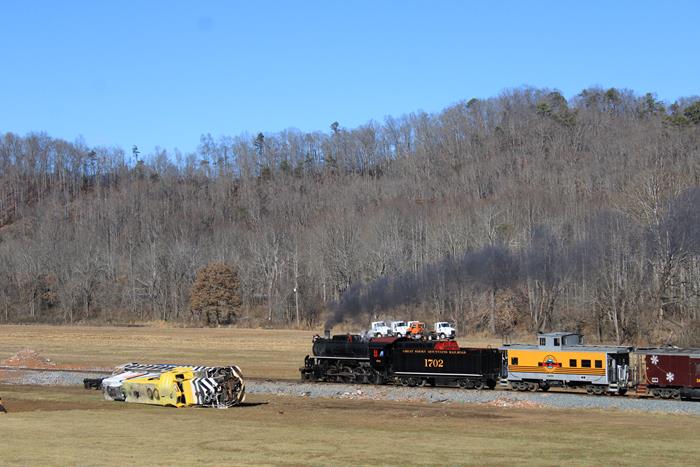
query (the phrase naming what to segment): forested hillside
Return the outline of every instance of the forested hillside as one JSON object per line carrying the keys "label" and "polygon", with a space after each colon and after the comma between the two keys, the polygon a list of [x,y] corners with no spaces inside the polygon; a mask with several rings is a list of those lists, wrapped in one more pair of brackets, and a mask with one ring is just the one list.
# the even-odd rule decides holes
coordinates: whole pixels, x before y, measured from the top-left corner
{"label": "forested hillside", "polygon": [[687,98],[670,105],[623,90],[587,89],[568,101],[556,91],[526,88],[508,91],[493,99],[463,101],[433,115],[420,112],[348,129],[334,121],[326,132],[304,133],[296,130],[229,137],[202,136],[197,152],[141,154],[138,149],[90,147],[40,134],[0,136],[0,322],[81,322],[190,321],[190,291],[199,268],[216,261],[237,267],[242,304],[236,313],[237,323],[314,326],[349,319],[366,326],[370,316],[456,320],[460,329],[502,334],[555,329],[580,329],[594,338],[630,342],[700,344],[700,102]]}

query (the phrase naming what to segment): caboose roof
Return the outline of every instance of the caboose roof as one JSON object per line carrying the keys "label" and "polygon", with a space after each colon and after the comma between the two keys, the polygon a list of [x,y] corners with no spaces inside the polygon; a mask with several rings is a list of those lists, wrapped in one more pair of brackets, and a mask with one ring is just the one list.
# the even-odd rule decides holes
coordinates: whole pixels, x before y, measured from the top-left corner
{"label": "caboose roof", "polygon": [[581,352],[594,352],[617,353],[629,353],[632,347],[616,346],[581,345],[562,346],[555,348],[547,347],[549,348],[544,348],[537,345],[523,344],[506,344],[500,347],[501,350],[536,350],[562,352],[560,351]]}
{"label": "caboose roof", "polygon": [[687,356],[694,358],[700,358],[700,348],[685,348],[665,347],[660,348],[638,348],[636,351],[641,354],[672,355]]}
{"label": "caboose roof", "polygon": [[538,337],[562,337],[572,335],[576,335],[583,336],[579,333],[573,332],[563,332],[558,332],[538,333]]}

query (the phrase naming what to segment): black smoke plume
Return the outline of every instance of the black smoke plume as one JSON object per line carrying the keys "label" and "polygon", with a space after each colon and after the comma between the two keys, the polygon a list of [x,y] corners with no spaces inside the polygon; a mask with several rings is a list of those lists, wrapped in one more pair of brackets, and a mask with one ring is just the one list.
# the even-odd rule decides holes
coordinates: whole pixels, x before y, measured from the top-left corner
{"label": "black smoke plume", "polygon": [[[418,271],[391,276],[382,276],[371,282],[351,284],[338,301],[329,304],[330,315],[324,326],[327,330],[345,319],[357,317],[363,314],[378,314],[396,307],[427,302],[437,289],[453,289],[468,287],[477,290],[498,290],[512,287],[527,280],[537,280],[551,287],[565,280],[596,280],[596,273],[612,261],[623,261],[631,255],[650,257],[654,255],[683,254],[700,255],[700,188],[692,188],[670,202],[666,214],[658,224],[642,225],[620,211],[603,211],[592,217],[584,228],[582,239],[577,241],[564,235],[557,236],[544,226],[533,228],[527,247],[516,249],[500,244],[486,246],[478,250],[467,252],[457,257],[448,257],[436,263],[427,265]],[[659,251],[659,245],[666,245],[666,251]]]}

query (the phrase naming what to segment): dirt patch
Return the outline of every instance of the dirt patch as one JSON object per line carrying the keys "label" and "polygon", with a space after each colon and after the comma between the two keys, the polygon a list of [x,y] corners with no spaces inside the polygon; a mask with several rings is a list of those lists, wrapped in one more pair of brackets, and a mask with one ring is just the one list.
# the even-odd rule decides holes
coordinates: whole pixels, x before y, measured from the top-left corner
{"label": "dirt patch", "polygon": [[39,368],[47,369],[56,367],[56,363],[47,358],[40,355],[37,351],[30,349],[24,349],[4,360],[0,361],[0,366],[18,367]]}

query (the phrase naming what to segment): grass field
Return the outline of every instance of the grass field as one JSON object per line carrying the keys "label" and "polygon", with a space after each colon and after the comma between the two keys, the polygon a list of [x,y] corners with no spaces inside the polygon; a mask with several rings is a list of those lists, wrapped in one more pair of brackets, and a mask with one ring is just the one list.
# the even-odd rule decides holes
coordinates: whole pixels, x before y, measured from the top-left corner
{"label": "grass field", "polygon": [[[0,362],[22,349],[30,348],[59,364],[111,368],[119,364],[133,361],[147,363],[226,364],[236,363],[247,377],[297,379],[305,356],[310,353],[313,331],[221,328],[210,329],[131,327],[100,327],[12,326],[0,326]],[[459,341],[473,345],[488,343],[498,345],[498,342],[471,339]]]}
{"label": "grass field", "polygon": [[0,415],[0,464],[190,464],[313,464],[336,465],[380,464],[499,465],[632,465],[636,464],[689,465],[700,456],[700,445],[697,441],[700,419],[696,417],[619,412],[511,409],[464,405],[317,399],[299,397],[249,396],[246,406],[226,410],[206,409],[176,409],[103,401],[99,392],[73,388],[0,386],[9,414]]}
{"label": "grass field", "polygon": [[313,332],[255,329],[234,329],[226,328],[208,329],[127,327],[65,327],[43,326],[0,326],[0,361],[25,348],[30,348],[59,364],[112,368],[119,364],[132,361],[149,363],[238,364],[248,377],[299,378],[298,368],[303,364],[303,359],[310,351]]}

